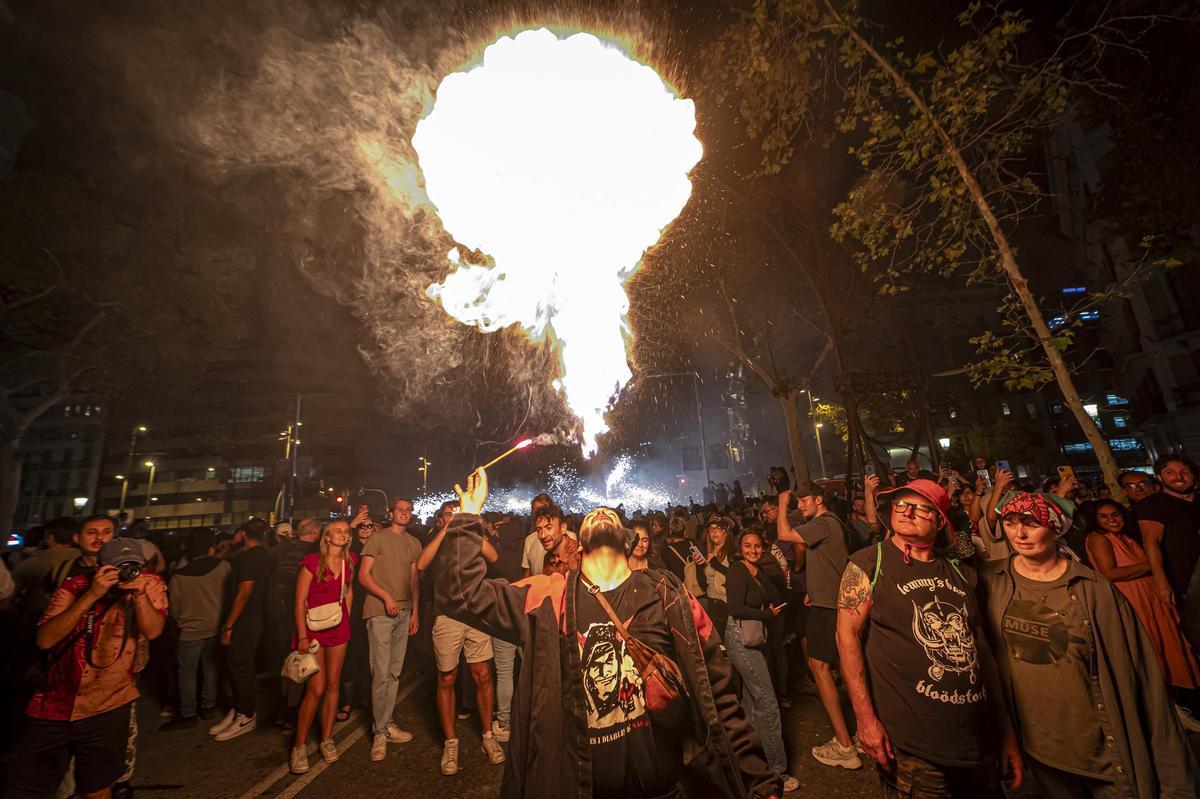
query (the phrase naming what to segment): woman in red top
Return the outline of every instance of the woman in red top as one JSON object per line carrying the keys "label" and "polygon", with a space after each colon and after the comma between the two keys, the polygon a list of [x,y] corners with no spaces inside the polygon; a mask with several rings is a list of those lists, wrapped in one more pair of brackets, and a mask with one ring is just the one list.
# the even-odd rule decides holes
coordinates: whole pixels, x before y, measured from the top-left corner
{"label": "woman in red top", "polygon": [[[307,681],[307,689],[299,710],[295,741],[290,763],[292,773],[304,773],[309,769],[305,744],[319,704],[321,708],[321,725],[320,752],[325,762],[335,762],[339,756],[331,734],[337,709],[341,672],[351,631],[349,608],[352,606],[354,575],[358,559],[350,550],[351,530],[348,520],[336,519],[327,523],[323,529],[318,552],[305,556],[297,578],[294,611],[297,634],[296,651],[308,653],[311,640],[320,644],[316,657],[321,670]],[[341,606],[341,621],[332,627],[315,631],[308,628],[308,613],[313,609],[339,601]]]}

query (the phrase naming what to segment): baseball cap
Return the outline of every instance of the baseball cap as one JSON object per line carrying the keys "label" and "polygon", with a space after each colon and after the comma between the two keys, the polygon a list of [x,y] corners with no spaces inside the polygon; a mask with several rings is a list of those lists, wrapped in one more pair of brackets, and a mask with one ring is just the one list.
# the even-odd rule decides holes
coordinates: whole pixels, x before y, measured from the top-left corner
{"label": "baseball cap", "polygon": [[823,487],[816,483],[807,482],[798,484],[793,492],[793,496],[798,497],[805,497],[824,498],[826,495]]}
{"label": "baseball cap", "polygon": [[287,522],[279,522],[275,528],[275,533],[278,538],[289,538],[294,537],[294,529],[291,523]]}
{"label": "baseball cap", "polygon": [[934,506],[945,523],[946,529],[952,530],[953,526],[948,516],[950,505],[950,498],[946,491],[934,481],[922,478],[910,481],[906,485],[878,492],[876,500],[882,500],[887,496],[908,492],[915,493],[927,500]]}
{"label": "baseball cap", "polygon": [[129,563],[134,563],[145,566],[146,560],[142,549],[138,540],[126,537],[119,537],[113,539],[103,546],[98,555],[99,564],[106,565],[119,566]]}

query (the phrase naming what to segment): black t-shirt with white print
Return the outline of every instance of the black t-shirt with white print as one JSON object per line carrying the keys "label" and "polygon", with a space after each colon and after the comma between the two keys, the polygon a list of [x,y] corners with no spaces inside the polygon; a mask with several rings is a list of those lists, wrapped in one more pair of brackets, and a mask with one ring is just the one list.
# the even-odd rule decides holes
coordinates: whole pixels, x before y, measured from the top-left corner
{"label": "black t-shirt with white print", "polygon": [[[641,677],[607,614],[580,579],[576,595],[576,621],[592,761],[593,797],[601,799],[608,797],[657,797],[668,793],[682,776],[682,751],[678,736],[670,736],[652,724],[647,710]],[[666,657],[675,658],[665,611],[652,579],[643,572],[634,572],[621,585],[603,594],[632,636]]]}
{"label": "black t-shirt with white print", "polygon": [[938,764],[950,766],[974,766],[995,750],[990,730],[996,723],[987,717],[987,696],[978,659],[975,631],[982,618],[976,600],[976,573],[961,562],[956,567],[943,557],[925,563],[914,558],[906,563],[902,552],[890,540],[877,547],[869,547],[853,554],[849,560],[873,578],[879,550],[883,564],[874,588],[864,648],[871,695],[879,718],[894,746]]}

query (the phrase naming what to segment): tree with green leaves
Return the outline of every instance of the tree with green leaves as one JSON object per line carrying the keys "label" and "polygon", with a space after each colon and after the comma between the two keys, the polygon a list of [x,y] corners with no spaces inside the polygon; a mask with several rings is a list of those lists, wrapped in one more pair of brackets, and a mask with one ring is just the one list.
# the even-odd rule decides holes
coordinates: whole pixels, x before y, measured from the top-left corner
{"label": "tree with green leaves", "polygon": [[[1121,496],[1116,463],[1102,434],[1084,408],[1065,354],[1071,338],[1050,328],[1011,238],[1015,227],[1036,206],[1041,190],[1024,160],[1037,141],[1062,116],[1076,90],[1107,87],[1096,66],[1105,42],[1127,36],[1122,26],[1147,23],[1147,19],[1103,16],[1087,29],[1062,38],[1050,52],[1030,59],[1026,42],[1031,22],[1019,12],[972,1],[958,18],[960,33],[956,45],[940,51],[914,51],[900,38],[878,42],[878,26],[860,15],[857,0],[758,0],[721,39],[715,53],[736,77],[741,115],[749,135],[760,141],[763,173],[779,172],[800,146],[812,143],[824,100],[833,103],[832,126],[845,139],[862,175],[835,210],[830,230],[835,239],[853,244],[856,262],[874,272],[884,292],[899,292],[912,275],[929,273],[1007,285],[1019,322],[1013,329],[988,341],[983,358],[1003,367],[1006,383],[1022,387],[1053,379],[1091,446],[1114,496]],[[1021,344],[1029,339],[1037,345],[1034,354]]]}

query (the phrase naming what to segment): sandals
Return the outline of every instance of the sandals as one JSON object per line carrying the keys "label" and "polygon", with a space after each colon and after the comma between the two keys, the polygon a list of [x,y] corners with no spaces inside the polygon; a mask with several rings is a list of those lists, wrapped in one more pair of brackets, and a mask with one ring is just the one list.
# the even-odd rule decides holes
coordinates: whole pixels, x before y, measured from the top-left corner
{"label": "sandals", "polygon": [[341,707],[336,714],[335,719],[340,722],[348,720],[351,713],[351,707],[347,705]]}

